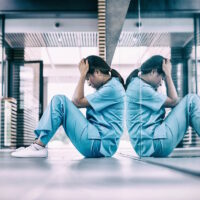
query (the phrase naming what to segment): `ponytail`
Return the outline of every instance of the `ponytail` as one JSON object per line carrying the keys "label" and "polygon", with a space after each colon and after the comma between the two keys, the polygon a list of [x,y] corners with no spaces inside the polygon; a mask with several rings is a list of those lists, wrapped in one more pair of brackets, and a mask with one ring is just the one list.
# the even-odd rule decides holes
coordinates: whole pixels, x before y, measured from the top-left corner
{"label": "ponytail", "polygon": [[115,77],[119,78],[119,80],[125,89],[124,81],[120,74],[115,70],[111,68],[110,67],[101,57],[93,55],[86,57],[86,61],[87,59],[89,64],[89,68],[88,72],[89,74],[93,74],[95,71],[97,69],[101,71],[101,73],[108,75],[110,74],[108,73],[111,73],[111,77]]}
{"label": "ponytail", "polygon": [[163,61],[164,57],[160,55],[157,55],[153,56],[147,60],[141,65],[140,69],[137,69],[132,72],[128,77],[126,81],[126,90],[128,86],[131,81],[132,78],[137,77],[139,72],[141,71],[142,74],[146,74],[150,73],[153,69],[156,69],[159,74],[164,74],[164,72],[162,68]]}
{"label": "ponytail", "polygon": [[132,78],[137,77],[138,77],[138,73],[141,71],[139,69],[135,69],[137,70],[132,71],[130,75],[128,77],[126,81],[125,88],[126,90],[128,86],[132,79]]}
{"label": "ponytail", "polygon": [[117,71],[117,70],[111,68],[110,73],[111,71],[111,77],[115,77],[119,78],[119,80],[125,89],[125,86],[124,81],[122,77]]}

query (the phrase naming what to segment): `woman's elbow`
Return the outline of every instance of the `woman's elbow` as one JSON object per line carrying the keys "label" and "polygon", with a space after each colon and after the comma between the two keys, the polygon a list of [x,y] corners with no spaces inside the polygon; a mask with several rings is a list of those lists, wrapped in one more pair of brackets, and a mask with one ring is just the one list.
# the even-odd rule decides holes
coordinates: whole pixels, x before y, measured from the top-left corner
{"label": "woman's elbow", "polygon": [[175,107],[179,102],[179,98],[177,96],[175,99],[174,97],[171,101],[171,107]]}
{"label": "woman's elbow", "polygon": [[75,98],[74,99],[73,97],[72,102],[75,106],[79,107],[79,100]]}
{"label": "woman's elbow", "polygon": [[178,104],[179,100],[178,97],[172,98],[170,98],[168,97],[164,105],[166,107],[174,107]]}

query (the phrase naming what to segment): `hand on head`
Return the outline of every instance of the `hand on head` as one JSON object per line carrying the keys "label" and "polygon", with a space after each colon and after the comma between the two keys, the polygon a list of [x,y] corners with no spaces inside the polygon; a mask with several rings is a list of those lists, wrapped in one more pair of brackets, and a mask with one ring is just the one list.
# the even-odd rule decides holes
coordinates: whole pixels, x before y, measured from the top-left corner
{"label": "hand on head", "polygon": [[165,74],[165,76],[171,76],[171,73],[172,67],[171,63],[169,59],[164,59],[163,62],[162,67],[163,71]]}
{"label": "hand on head", "polygon": [[88,60],[84,59],[82,59],[79,64],[79,69],[81,76],[86,76],[89,69],[89,65]]}

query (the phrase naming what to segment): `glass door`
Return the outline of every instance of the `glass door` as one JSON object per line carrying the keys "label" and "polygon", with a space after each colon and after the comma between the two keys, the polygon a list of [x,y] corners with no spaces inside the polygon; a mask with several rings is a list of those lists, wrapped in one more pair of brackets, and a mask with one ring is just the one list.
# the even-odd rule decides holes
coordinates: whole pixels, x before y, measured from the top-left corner
{"label": "glass door", "polygon": [[9,77],[8,92],[8,96],[17,99],[17,135],[16,146],[26,146],[33,142],[34,138],[34,130],[43,112],[43,61],[23,61],[25,62],[17,61],[13,61],[9,63]]}

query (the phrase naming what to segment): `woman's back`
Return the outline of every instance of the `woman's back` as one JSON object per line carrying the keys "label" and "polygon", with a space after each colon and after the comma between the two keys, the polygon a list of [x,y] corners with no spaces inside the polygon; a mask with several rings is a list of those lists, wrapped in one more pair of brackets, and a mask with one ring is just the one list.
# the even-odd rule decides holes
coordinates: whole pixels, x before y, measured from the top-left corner
{"label": "woman's back", "polygon": [[147,156],[151,154],[153,150],[152,147],[152,140],[157,137],[157,127],[159,127],[159,132],[161,131],[165,136],[165,129],[164,124],[160,126],[163,121],[165,114],[165,110],[162,106],[166,100],[166,96],[158,93],[153,87],[145,82],[139,77],[135,77],[130,82],[126,91],[126,97],[127,95],[126,101],[127,109],[126,116],[127,126],[130,138],[135,150],[139,155],[143,156]]}
{"label": "woman's back", "polygon": [[123,133],[123,125],[125,101],[125,91],[122,85],[118,79],[118,78],[113,77],[113,78],[100,88],[94,93],[86,97],[91,106],[87,108],[87,117],[88,121],[94,125],[98,130],[103,143],[107,140],[108,143],[108,138],[114,145],[116,142],[116,147],[117,147],[121,136]]}

